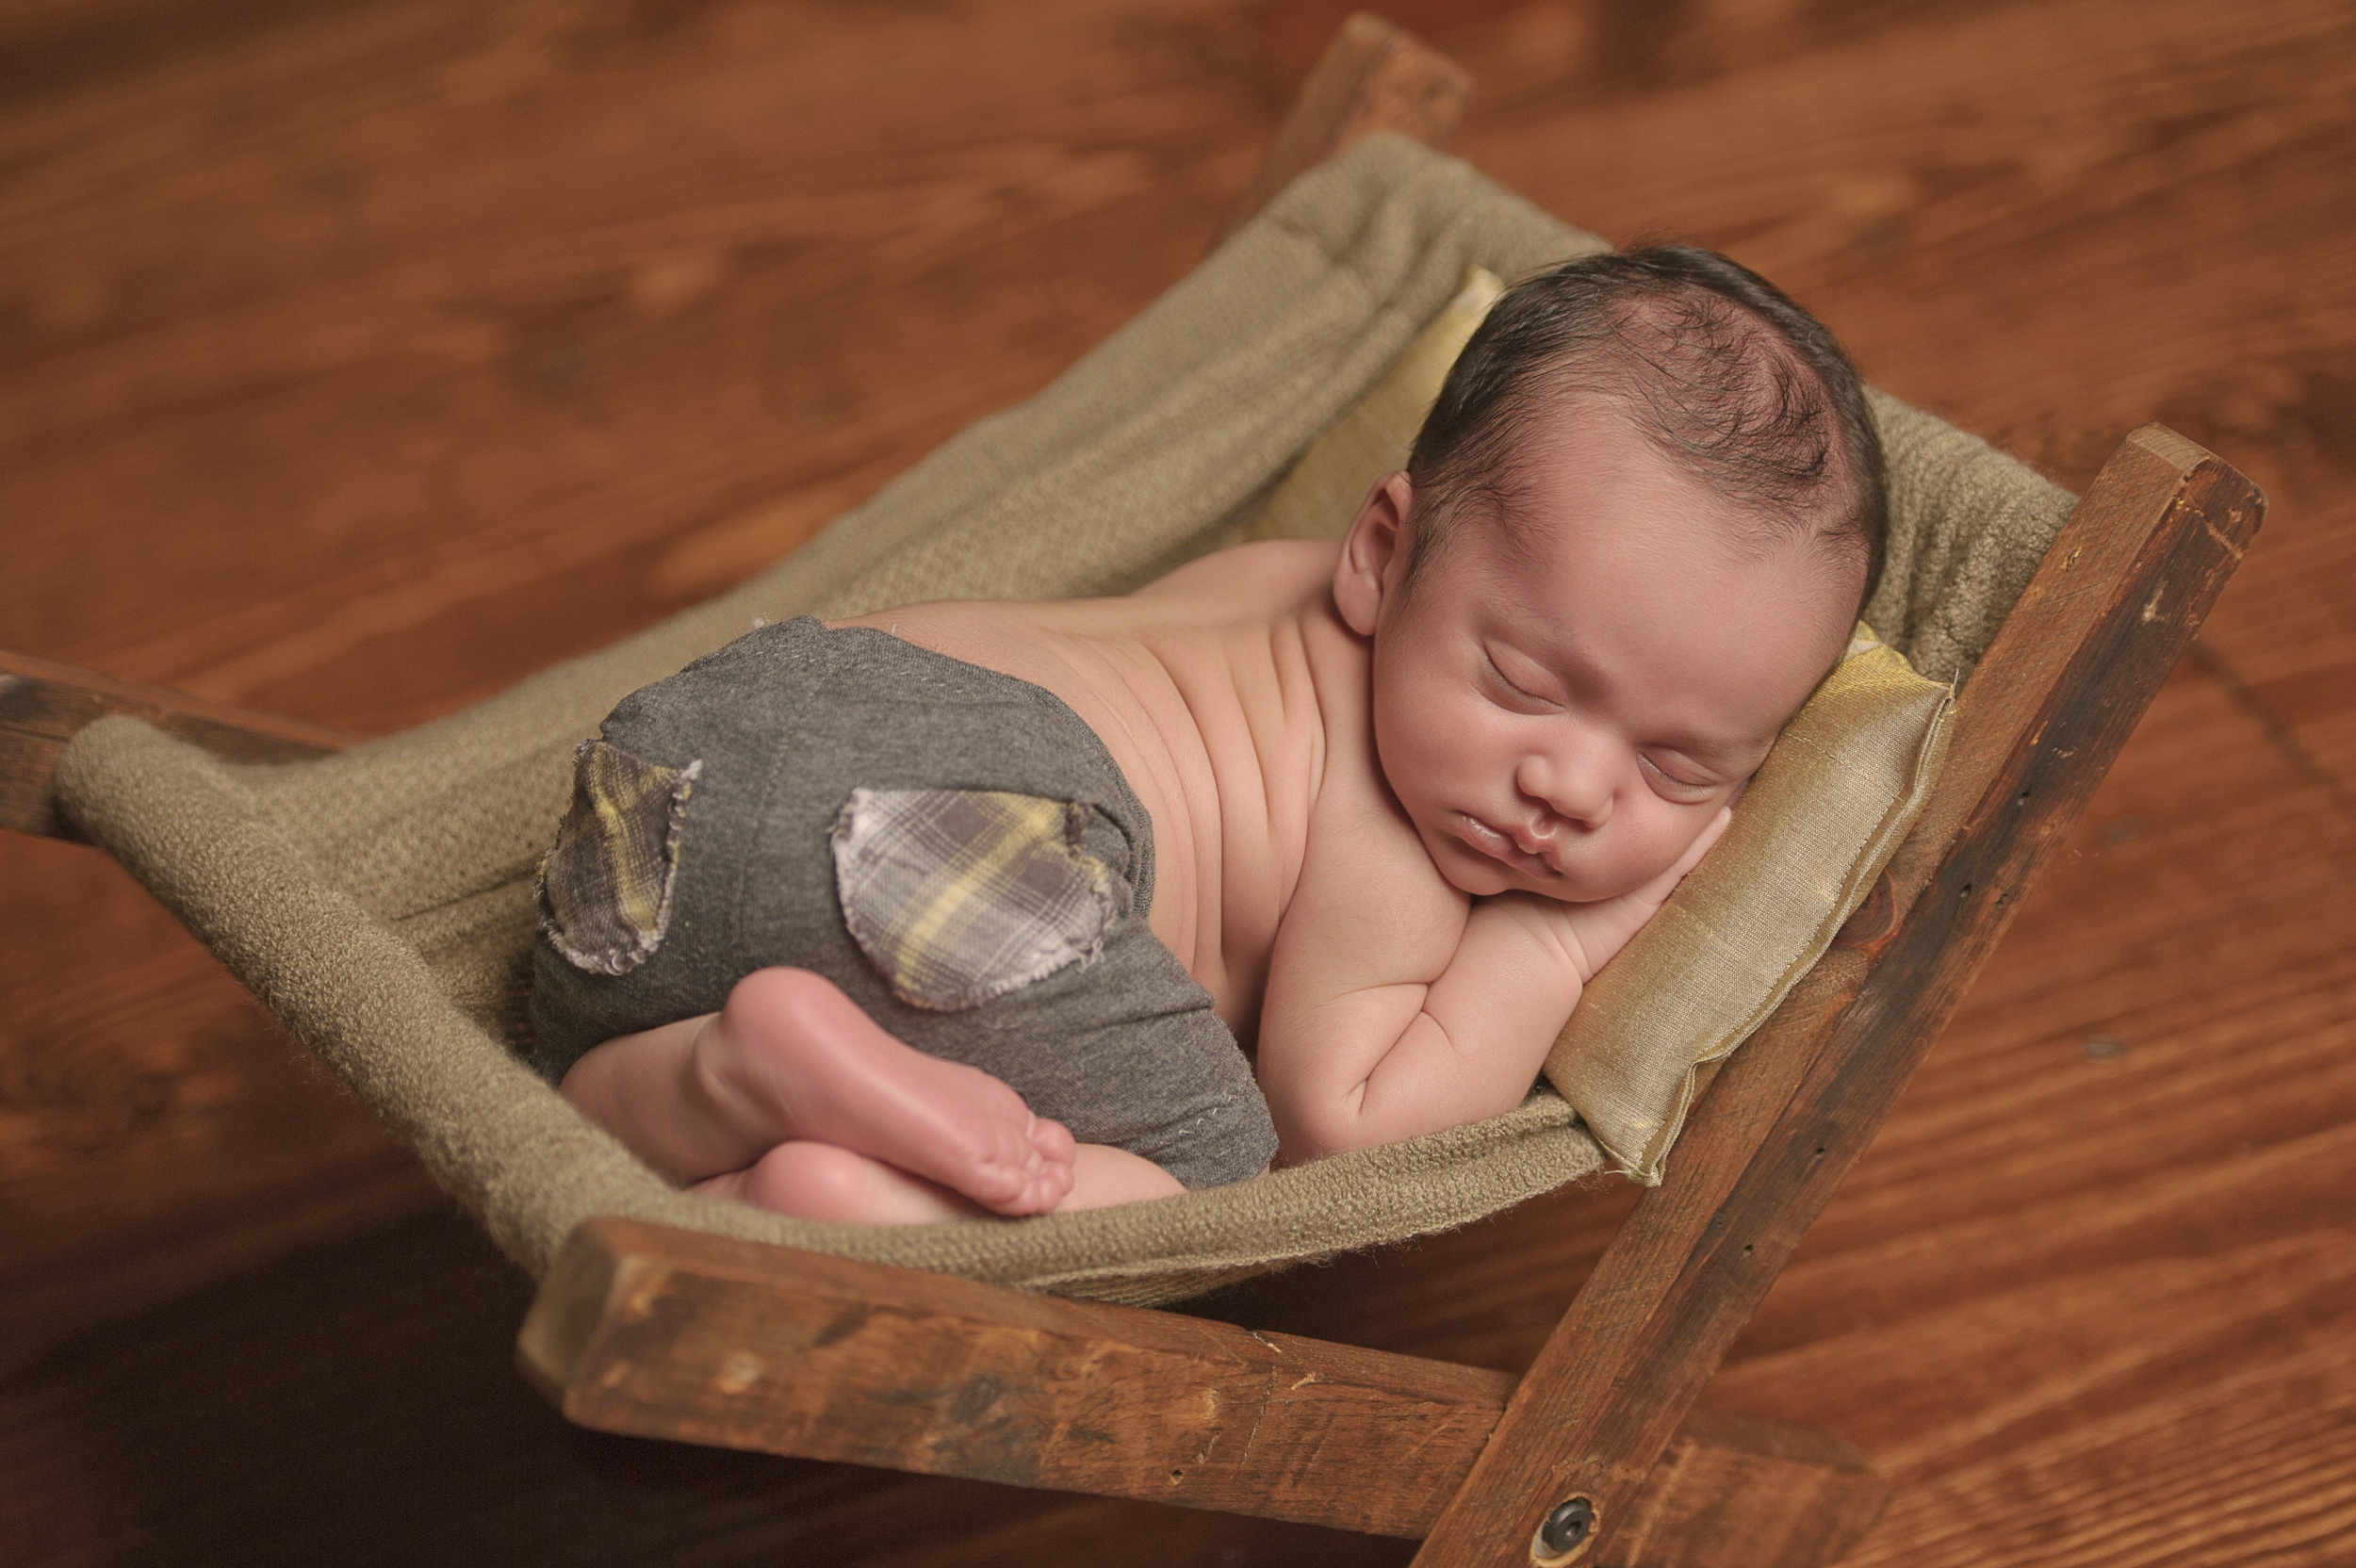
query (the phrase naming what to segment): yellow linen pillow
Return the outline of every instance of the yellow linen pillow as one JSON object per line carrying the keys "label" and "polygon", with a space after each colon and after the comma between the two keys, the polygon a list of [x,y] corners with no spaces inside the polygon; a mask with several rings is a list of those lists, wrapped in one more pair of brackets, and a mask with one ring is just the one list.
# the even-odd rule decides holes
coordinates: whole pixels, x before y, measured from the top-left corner
{"label": "yellow linen pillow", "polygon": [[[1548,1056],[1544,1071],[1625,1172],[1646,1185],[1659,1183],[1664,1158],[1709,1071],[1765,1021],[1860,903],[1926,800],[1947,741],[1953,688],[1922,678],[1860,622],[1844,660],[1790,723],[1747,789],[1725,838],[1647,926],[1595,977]],[[1263,502],[1221,542],[1341,536],[1375,482],[1406,464],[1410,447],[1450,367],[1504,287],[1496,275],[1478,268],[1377,384],[1315,440]]]}

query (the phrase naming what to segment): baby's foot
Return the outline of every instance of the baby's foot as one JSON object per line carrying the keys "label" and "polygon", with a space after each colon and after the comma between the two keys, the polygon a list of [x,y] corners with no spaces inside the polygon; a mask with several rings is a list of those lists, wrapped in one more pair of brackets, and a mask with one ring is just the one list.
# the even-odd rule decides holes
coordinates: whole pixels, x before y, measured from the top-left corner
{"label": "baby's foot", "polygon": [[943,1186],[837,1145],[799,1139],[778,1144],[751,1166],[695,1184],[694,1190],[705,1195],[740,1201],[795,1217],[872,1224],[914,1224],[981,1216],[987,1212],[973,1201]]}
{"label": "baby's foot", "polygon": [[1013,1088],[979,1070],[919,1053],[885,1031],[831,983],[810,972],[777,967],[747,976],[697,1037],[691,1054],[691,1074],[717,1118],[764,1144],[809,1138],[862,1154],[951,1189],[999,1214],[1051,1212],[1071,1189],[1075,1144],[1062,1124],[1035,1117]]}

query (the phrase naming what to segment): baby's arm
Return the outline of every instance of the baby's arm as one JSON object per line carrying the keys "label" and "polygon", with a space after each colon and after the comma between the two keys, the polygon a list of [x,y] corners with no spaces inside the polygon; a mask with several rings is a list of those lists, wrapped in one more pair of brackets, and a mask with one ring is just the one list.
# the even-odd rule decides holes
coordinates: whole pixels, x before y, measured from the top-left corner
{"label": "baby's arm", "polygon": [[1724,828],[1723,812],[1677,864],[1641,889],[1611,900],[1574,906],[1516,892],[1468,902],[1452,893],[1401,905],[1383,889],[1382,855],[1311,859],[1279,932],[1262,1024],[1259,1068],[1287,1162],[1401,1140],[1501,1113],[1521,1102],[1588,979],[1646,922]]}

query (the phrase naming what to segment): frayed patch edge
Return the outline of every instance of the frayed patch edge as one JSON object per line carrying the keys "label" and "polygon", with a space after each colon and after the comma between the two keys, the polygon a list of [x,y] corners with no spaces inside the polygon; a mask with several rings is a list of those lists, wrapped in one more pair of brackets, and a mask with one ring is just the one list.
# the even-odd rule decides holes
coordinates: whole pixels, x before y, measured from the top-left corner
{"label": "frayed patch edge", "polygon": [[[589,952],[569,941],[553,915],[547,890],[548,867],[556,851],[554,845],[540,858],[533,880],[539,932],[570,965],[585,972],[616,976],[635,971],[655,955],[665,939],[673,915],[686,808],[704,767],[703,760],[697,758],[679,770],[670,788],[663,849],[664,874],[653,929],[637,932],[629,945],[617,952]],[[591,748],[602,742],[602,736],[579,742],[574,753],[576,770]]]}

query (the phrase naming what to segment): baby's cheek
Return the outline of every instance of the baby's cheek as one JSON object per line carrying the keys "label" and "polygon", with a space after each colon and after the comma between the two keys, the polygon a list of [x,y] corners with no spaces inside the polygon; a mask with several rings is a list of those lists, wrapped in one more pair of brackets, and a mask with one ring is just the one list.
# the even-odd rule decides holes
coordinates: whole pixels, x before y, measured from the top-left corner
{"label": "baby's cheek", "polygon": [[1634,890],[1670,869],[1691,845],[1708,821],[1689,822],[1685,810],[1672,808],[1668,811],[1653,810],[1640,831],[1620,846],[1612,870],[1620,891]]}

